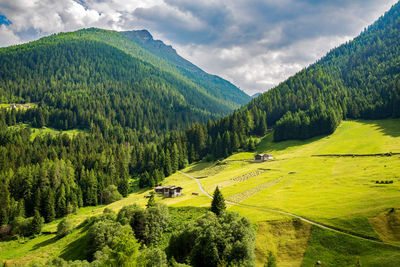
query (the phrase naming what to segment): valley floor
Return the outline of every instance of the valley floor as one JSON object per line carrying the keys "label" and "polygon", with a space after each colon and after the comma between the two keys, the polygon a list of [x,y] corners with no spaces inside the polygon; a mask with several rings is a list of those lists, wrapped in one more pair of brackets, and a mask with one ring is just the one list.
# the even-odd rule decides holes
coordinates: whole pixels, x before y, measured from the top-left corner
{"label": "valley floor", "polygon": [[[400,209],[400,160],[400,140],[400,119],[390,119],[375,121],[344,121],[334,134],[303,141],[289,141],[274,143],[270,134],[263,138],[256,151],[274,154],[274,160],[261,163],[253,163],[254,153],[238,153],[220,162],[204,162],[192,165],[181,171],[198,179],[205,191],[211,194],[218,185],[227,200],[252,207],[229,205],[229,209],[247,217],[258,225],[256,248],[257,265],[262,267],[270,250],[276,255],[278,266],[313,266],[317,260],[328,266],[400,266]],[[75,230],[73,234],[61,240],[55,240],[54,235],[58,221],[45,225],[44,234],[34,239],[26,240],[16,240],[0,243],[0,259],[21,262],[28,262],[34,257],[40,260],[60,255],[68,259],[78,259],[82,243],[76,242],[83,235],[82,230]],[[197,207],[208,207],[211,201],[200,189],[196,181],[182,173],[176,173],[166,179],[164,183],[183,187],[183,196],[175,198],[158,199],[165,204],[176,207],[192,206]],[[144,205],[149,191],[144,190],[132,194],[126,198],[106,206],[114,210],[135,202]],[[381,242],[374,242],[319,227],[284,214],[267,210],[272,209],[288,212],[334,228]],[[76,226],[87,217],[101,213],[104,207],[83,207],[73,218]],[[355,154],[347,157],[334,156],[319,157],[328,154]],[[364,156],[366,154],[387,154],[380,156],[375,155]]]}

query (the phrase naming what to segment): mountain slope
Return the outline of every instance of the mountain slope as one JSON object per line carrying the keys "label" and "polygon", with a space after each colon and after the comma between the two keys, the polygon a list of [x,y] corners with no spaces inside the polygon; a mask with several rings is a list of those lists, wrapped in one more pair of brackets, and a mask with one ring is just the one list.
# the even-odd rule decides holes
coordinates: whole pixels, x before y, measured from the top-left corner
{"label": "mountain slope", "polygon": [[359,119],[357,118],[373,119],[400,116],[400,42],[400,3],[397,3],[383,16],[353,40],[331,51],[323,58],[308,68],[301,71],[276,87],[250,102],[243,110],[259,109],[267,112],[267,121],[269,125],[275,125],[275,140],[296,139],[303,139],[322,134],[333,132],[343,118]]}
{"label": "mountain slope", "polygon": [[166,45],[160,40],[154,40],[151,34],[145,30],[139,31],[130,31],[122,32],[126,37],[151,53],[174,64],[182,75],[207,89],[207,92],[216,97],[221,98],[233,104],[246,104],[251,98],[235,86],[229,82],[215,75],[210,75],[177,54],[175,50],[170,46]]}
{"label": "mountain slope", "polygon": [[[369,27],[355,39],[331,51],[323,58],[308,68],[303,70],[280,85],[250,102],[245,109],[258,108],[267,112],[268,124],[275,124],[275,140],[306,138],[320,134],[332,132],[337,126],[340,119],[345,118],[355,119],[360,118],[373,119],[400,116],[400,42],[400,3],[396,3],[388,12]],[[321,126],[320,113],[326,118],[327,124]]]}
{"label": "mountain slope", "polygon": [[[0,69],[0,101],[4,103],[19,102],[41,102],[40,109],[27,114],[26,122],[35,117],[42,122],[39,126],[48,125],[61,129],[68,129],[76,127],[87,128],[94,122],[102,128],[106,125],[127,127],[138,130],[148,129],[158,131],[173,129],[182,129],[193,122],[216,118],[228,112],[239,105],[209,93],[213,91],[180,74],[173,64],[154,55],[128,39],[120,33],[92,28],[71,33],[64,33],[50,36],[28,44],[0,49],[1,64]],[[240,95],[244,93],[237,89]]]}

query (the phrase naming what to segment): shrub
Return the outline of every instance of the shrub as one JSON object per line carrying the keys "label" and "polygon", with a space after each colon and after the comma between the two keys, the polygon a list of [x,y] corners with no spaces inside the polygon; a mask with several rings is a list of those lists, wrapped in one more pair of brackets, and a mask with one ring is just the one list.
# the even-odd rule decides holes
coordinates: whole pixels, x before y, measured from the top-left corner
{"label": "shrub", "polygon": [[[195,266],[218,266],[225,261],[230,263],[233,266],[254,266],[254,252],[255,230],[253,226],[248,219],[242,217],[235,213],[225,212],[218,216],[210,212],[199,219],[193,224],[189,225],[177,235],[175,239],[171,239],[168,250],[170,255],[180,261],[186,261],[189,257],[191,265]],[[174,244],[174,240],[179,241]]]}
{"label": "shrub", "polygon": [[145,226],[143,236],[144,242],[147,244],[151,244],[156,242],[160,240],[162,235],[168,226],[169,224],[169,212],[167,206],[158,203],[153,206],[146,209],[145,214]]}
{"label": "shrub", "polygon": [[121,232],[123,227],[120,223],[113,221],[105,219],[100,221],[95,222],[89,229],[88,233],[88,237],[90,246],[89,249],[92,255],[97,251],[102,249],[107,246],[110,247],[114,238]]}
{"label": "shrub", "polygon": [[115,185],[110,185],[104,189],[102,193],[102,203],[107,204],[114,202],[118,200],[122,199],[122,196]]}
{"label": "shrub", "polygon": [[57,237],[60,238],[61,238],[71,233],[73,228],[72,225],[72,224],[69,218],[65,218],[58,224],[57,229]]}
{"label": "shrub", "polygon": [[275,255],[270,251],[269,251],[267,260],[264,265],[264,267],[275,267],[277,266],[276,261]]}

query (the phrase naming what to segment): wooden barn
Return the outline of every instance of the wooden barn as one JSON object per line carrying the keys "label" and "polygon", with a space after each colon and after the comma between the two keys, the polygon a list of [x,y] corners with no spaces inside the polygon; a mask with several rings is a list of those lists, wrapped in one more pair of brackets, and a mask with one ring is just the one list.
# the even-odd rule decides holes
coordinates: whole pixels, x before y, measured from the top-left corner
{"label": "wooden barn", "polygon": [[172,185],[168,185],[166,186],[158,186],[154,189],[157,194],[160,194],[166,197],[174,197],[181,196],[182,194],[182,187]]}
{"label": "wooden barn", "polygon": [[273,155],[271,154],[257,154],[256,156],[255,154],[254,161],[255,162],[264,162],[270,160],[274,159],[273,158]]}

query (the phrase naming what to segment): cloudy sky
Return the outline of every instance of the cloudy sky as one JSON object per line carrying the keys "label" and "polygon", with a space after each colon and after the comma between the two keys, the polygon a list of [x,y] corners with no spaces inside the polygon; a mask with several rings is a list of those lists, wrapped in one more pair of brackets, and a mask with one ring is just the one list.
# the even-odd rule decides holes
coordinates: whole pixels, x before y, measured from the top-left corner
{"label": "cloudy sky", "polygon": [[200,0],[80,0],[0,0],[0,47],[21,43],[54,33],[75,30],[88,27],[97,27],[116,30],[129,30],[148,29],[154,37],[172,45],[180,54],[209,73],[216,74],[232,82],[250,95],[267,90],[318,59],[331,49],[359,34],[366,26],[372,23],[398,0]]}

